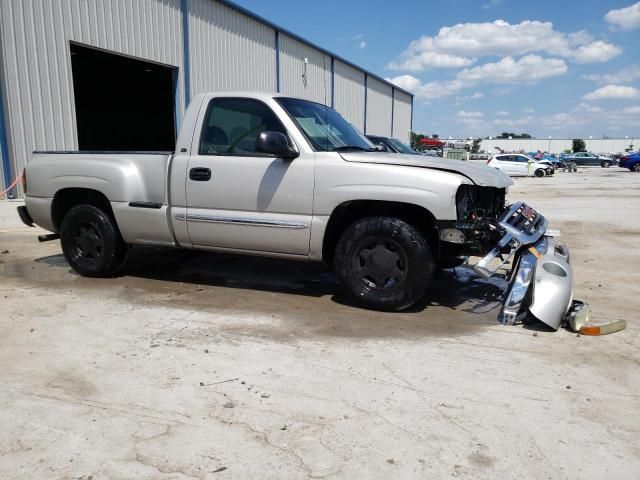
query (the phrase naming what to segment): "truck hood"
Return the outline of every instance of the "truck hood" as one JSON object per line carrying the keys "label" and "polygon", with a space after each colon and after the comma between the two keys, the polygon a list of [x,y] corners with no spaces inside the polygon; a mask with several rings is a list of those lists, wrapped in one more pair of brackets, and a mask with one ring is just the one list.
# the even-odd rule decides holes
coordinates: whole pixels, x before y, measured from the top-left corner
{"label": "truck hood", "polygon": [[341,157],[346,161],[353,162],[383,164],[423,168],[448,172],[464,176],[479,186],[483,186],[501,188],[505,188],[513,184],[509,176],[499,170],[483,165],[476,165],[465,161],[441,159],[418,155],[395,154],[376,152],[340,152]]}

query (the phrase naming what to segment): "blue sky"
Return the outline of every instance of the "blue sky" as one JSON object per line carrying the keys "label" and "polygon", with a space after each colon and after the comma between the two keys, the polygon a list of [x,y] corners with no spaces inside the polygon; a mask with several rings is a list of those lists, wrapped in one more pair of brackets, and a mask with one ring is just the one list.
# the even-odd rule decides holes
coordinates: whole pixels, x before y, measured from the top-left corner
{"label": "blue sky", "polygon": [[389,0],[307,2],[298,0],[235,0],[238,4],[411,91],[416,95],[414,107],[414,130],[429,134],[459,137],[496,135],[504,131],[529,133],[539,138],[608,137],[640,137],[640,2],[627,1],[543,0],[437,0],[423,1]]}

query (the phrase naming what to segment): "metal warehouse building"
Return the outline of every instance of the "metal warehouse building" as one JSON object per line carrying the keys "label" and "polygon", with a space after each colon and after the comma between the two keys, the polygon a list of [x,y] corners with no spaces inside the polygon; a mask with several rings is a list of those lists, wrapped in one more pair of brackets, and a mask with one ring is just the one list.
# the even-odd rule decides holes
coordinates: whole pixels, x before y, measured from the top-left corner
{"label": "metal warehouse building", "polygon": [[171,150],[186,106],[192,96],[202,92],[233,90],[275,91],[312,100],[332,106],[363,132],[407,139],[412,120],[412,95],[377,76],[230,2],[210,0],[1,0],[0,93],[2,104],[0,114],[1,192],[29,161],[32,150]]}

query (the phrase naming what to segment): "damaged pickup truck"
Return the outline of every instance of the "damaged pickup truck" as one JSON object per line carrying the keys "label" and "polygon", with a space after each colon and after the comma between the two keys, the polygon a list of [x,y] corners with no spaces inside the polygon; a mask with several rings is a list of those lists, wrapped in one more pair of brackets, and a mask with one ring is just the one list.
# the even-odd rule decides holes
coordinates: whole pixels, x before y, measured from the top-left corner
{"label": "damaged pickup truck", "polygon": [[149,245],[278,257],[331,264],[344,293],[355,304],[374,309],[399,311],[410,307],[426,293],[436,269],[461,265],[470,256],[484,257],[474,267],[483,276],[492,276],[504,261],[511,260],[513,267],[502,313],[502,322],[509,323],[528,313],[557,330],[572,304],[572,274],[568,249],[547,236],[547,220],[523,202],[505,206],[505,194],[512,180],[499,170],[465,162],[380,152],[336,111],[318,103],[274,94],[241,92],[199,95],[192,101],[184,117],[174,152],[35,152],[25,171],[26,207],[19,207],[20,216],[27,225],[36,224],[54,233],[45,239],[60,238],[62,249],[70,266],[81,275],[98,277],[115,275],[125,264],[130,245]]}

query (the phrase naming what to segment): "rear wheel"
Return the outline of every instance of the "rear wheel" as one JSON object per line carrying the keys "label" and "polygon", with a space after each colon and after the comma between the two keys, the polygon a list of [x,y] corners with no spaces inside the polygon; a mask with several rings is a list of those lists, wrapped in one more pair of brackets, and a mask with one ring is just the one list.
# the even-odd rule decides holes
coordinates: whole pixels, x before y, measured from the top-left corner
{"label": "rear wheel", "polygon": [[116,274],[125,263],[128,249],[122,238],[114,219],[97,207],[90,205],[78,205],[70,210],[64,217],[60,231],[61,243],[64,255],[69,264],[75,271],[84,276],[97,277],[107,277]]}
{"label": "rear wheel", "polygon": [[413,226],[399,219],[386,217],[369,217],[356,222],[346,229],[338,243],[334,258],[334,267],[338,280],[351,301],[367,308],[390,311],[398,311],[408,308],[424,295],[432,277],[435,267],[430,247],[422,234]]}
{"label": "rear wheel", "polygon": [[611,165],[612,164],[611,161],[606,160],[601,163],[602,168],[609,168]]}

